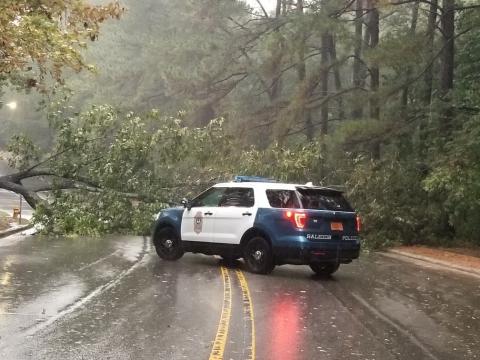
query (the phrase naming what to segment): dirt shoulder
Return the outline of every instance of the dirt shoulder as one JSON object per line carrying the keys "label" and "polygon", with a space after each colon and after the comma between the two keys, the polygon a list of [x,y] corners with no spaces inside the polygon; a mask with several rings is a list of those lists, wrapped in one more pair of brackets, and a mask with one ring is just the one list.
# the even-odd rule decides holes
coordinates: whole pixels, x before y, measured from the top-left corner
{"label": "dirt shoulder", "polygon": [[429,262],[451,268],[480,275],[480,248],[432,248],[424,246],[400,246],[388,250],[388,253],[404,256]]}

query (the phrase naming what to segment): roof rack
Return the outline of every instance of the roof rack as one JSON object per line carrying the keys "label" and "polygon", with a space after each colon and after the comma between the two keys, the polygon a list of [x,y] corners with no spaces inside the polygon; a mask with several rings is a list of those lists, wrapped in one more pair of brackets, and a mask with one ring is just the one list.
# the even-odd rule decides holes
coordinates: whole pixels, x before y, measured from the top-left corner
{"label": "roof rack", "polygon": [[277,181],[276,180],[269,178],[262,177],[256,176],[240,176],[238,175],[234,177],[234,182],[259,182],[274,183]]}

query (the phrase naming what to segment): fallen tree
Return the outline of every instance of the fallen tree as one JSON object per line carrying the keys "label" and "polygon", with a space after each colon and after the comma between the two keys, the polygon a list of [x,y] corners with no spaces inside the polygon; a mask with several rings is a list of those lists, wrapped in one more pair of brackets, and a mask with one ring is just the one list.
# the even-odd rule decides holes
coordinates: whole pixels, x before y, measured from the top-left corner
{"label": "fallen tree", "polygon": [[[14,171],[0,177],[0,188],[21,194],[32,208],[36,209],[34,220],[48,226],[46,231],[56,231],[55,227],[67,217],[89,216],[88,225],[73,229],[60,227],[59,232],[73,232],[140,231],[149,227],[152,214],[176,198],[177,191],[194,193],[221,175],[223,158],[219,158],[217,153],[209,150],[215,149],[227,155],[231,148],[230,139],[223,132],[221,120],[215,120],[203,128],[186,128],[179,119],[161,117],[155,110],[140,117],[132,113],[123,114],[108,106],[98,106],[76,116],[68,116],[66,111],[55,111],[56,116],[50,120],[54,135],[52,145],[47,149],[41,149],[25,136],[14,136],[8,147],[8,163]],[[38,194],[49,192],[48,202]],[[214,172],[211,167],[217,166]]]}

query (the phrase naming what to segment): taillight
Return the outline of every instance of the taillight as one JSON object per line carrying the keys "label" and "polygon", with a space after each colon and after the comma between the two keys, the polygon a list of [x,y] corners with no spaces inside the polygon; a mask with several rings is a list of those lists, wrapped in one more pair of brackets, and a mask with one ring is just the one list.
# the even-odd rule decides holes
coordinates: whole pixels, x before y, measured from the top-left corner
{"label": "taillight", "polygon": [[288,210],[284,214],[286,218],[292,222],[292,224],[296,226],[297,228],[302,229],[305,227],[307,221],[307,217],[305,213],[301,212],[297,212]]}
{"label": "taillight", "polygon": [[362,224],[361,219],[359,215],[357,215],[356,218],[356,231],[359,233],[361,230]]}

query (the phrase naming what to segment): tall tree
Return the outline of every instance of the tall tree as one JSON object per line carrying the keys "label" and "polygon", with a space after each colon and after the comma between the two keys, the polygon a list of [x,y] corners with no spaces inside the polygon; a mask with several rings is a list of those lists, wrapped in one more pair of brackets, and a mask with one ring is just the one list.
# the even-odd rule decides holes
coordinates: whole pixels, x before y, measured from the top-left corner
{"label": "tall tree", "polygon": [[[379,104],[378,93],[380,81],[380,73],[379,66],[377,60],[374,60],[370,67],[370,89],[371,93],[370,100],[370,117],[376,119],[380,119],[380,108]],[[368,22],[367,31],[369,34],[369,47],[371,50],[375,50],[379,43],[379,35],[380,31],[379,26],[379,13],[376,0],[368,0],[368,10],[370,13],[368,17]]]}
{"label": "tall tree", "polygon": [[329,48],[332,44],[331,39],[331,35],[328,31],[324,31],[321,36],[321,65],[320,74],[321,94],[323,98],[322,105],[320,110],[321,114],[321,137],[323,138],[328,132],[329,110],[329,103],[328,99],[329,93],[329,56],[330,50]]}
{"label": "tall tree", "polygon": [[314,134],[314,130],[310,111],[305,106],[307,94],[305,94],[306,84],[306,65],[305,61],[306,33],[304,23],[304,0],[297,0],[297,16],[299,25],[299,29],[297,47],[297,67],[298,83],[302,94],[300,97],[300,104],[298,104],[298,118],[300,123],[305,125],[305,135],[310,142],[313,138]]}
{"label": "tall tree", "polygon": [[455,46],[454,40],[455,38],[455,0],[443,0],[443,12],[441,17],[442,39],[442,43],[443,47],[441,59],[440,88],[440,95],[445,103],[443,108],[441,129],[444,135],[448,134],[451,125],[453,113],[451,102],[451,90],[453,89],[454,81],[454,68]]}
{"label": "tall tree", "polygon": [[[332,62],[334,78],[335,90],[337,94],[342,92],[343,88],[342,83],[342,79],[340,73],[341,66],[338,62],[336,46],[335,34],[331,33],[329,35],[329,47],[328,45],[330,61]],[[341,121],[345,118],[345,111],[343,97],[341,96],[337,96],[338,117]]]}
{"label": "tall tree", "polygon": [[[363,88],[364,84],[364,65],[362,60],[363,38],[363,26],[364,22],[363,18],[364,14],[364,4],[363,0],[355,0],[355,22],[354,50],[353,71],[353,84],[355,88]],[[356,99],[353,105],[352,118],[357,119],[363,117],[363,105],[361,99]]]}
{"label": "tall tree", "polygon": [[[430,62],[434,54],[434,44],[436,25],[437,16],[438,8],[438,0],[431,0],[429,8],[428,16],[428,20],[426,34],[426,56],[427,62]],[[426,104],[430,105],[432,97],[433,81],[433,63],[428,65],[425,71],[424,80],[425,86],[423,99]]]}
{"label": "tall tree", "polygon": [[453,87],[454,73],[454,66],[455,46],[454,42],[455,36],[455,0],[443,0],[443,9],[441,18],[442,40],[443,48],[441,60],[441,66],[440,87],[441,93],[444,97]]}
{"label": "tall tree", "polygon": [[[412,72],[412,66],[408,65],[406,71],[405,78],[406,84],[402,92],[401,102],[402,112],[405,117],[406,113],[406,109],[408,104],[409,88],[408,81],[409,83]],[[418,20],[419,2],[420,1],[416,0],[412,8],[412,17],[408,35],[412,39],[415,35]]]}

